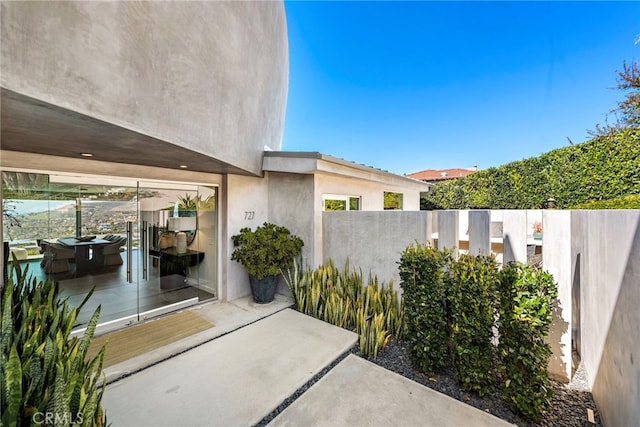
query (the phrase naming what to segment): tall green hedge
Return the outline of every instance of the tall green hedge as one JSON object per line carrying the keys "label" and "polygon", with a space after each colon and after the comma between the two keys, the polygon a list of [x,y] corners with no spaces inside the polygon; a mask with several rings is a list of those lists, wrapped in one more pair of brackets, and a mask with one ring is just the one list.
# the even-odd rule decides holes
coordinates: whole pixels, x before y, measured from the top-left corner
{"label": "tall green hedge", "polygon": [[615,134],[600,135],[587,142],[547,152],[538,157],[530,158],[479,171],[466,177],[436,184],[432,192],[424,196],[423,205],[438,209],[466,209],[477,208],[500,209],[533,209],[545,207],[547,200],[553,197],[558,208],[571,208],[577,205],[593,201],[607,200],[616,197],[640,194],[640,128],[630,128]]}
{"label": "tall green hedge", "polygon": [[635,195],[621,196],[606,200],[594,201],[579,204],[574,207],[576,209],[640,209],[640,194],[633,194]]}
{"label": "tall green hedge", "polygon": [[501,385],[504,398],[512,408],[532,420],[537,420],[549,408],[552,392],[547,369],[551,351],[546,341],[553,313],[553,302],[557,296],[557,288],[552,276],[547,272],[522,264],[512,263],[500,269],[493,257],[462,255],[455,261],[449,254],[426,246],[411,246],[405,248],[400,261],[401,286],[404,292],[404,311],[407,328],[405,338],[413,363],[422,370],[430,373],[451,364],[461,388],[475,391],[481,395],[493,392],[496,385]]}
{"label": "tall green hedge", "polygon": [[404,294],[404,309],[407,326],[406,338],[408,349],[414,363],[424,372],[435,372],[449,364],[448,336],[448,322],[449,316],[447,310],[448,283],[445,283],[445,268],[451,263],[451,255],[427,245],[416,244],[408,247],[403,251],[399,265],[399,273]]}
{"label": "tall green hedge", "polygon": [[492,342],[494,322],[497,306],[496,286],[498,279],[498,267],[494,257],[490,257],[461,254],[458,260],[451,263],[449,274],[450,290],[449,302],[450,306],[450,329],[455,375],[464,390],[473,390],[482,395],[494,392],[495,375],[496,349]]}
{"label": "tall green hedge", "polygon": [[500,368],[504,380],[503,387],[503,396],[511,407],[531,419],[540,419],[544,411],[548,410],[552,395],[552,390],[546,366],[552,353],[549,344],[545,342],[553,316],[553,302],[557,295],[557,290],[552,276],[548,273],[520,263],[511,263],[502,269],[499,282],[500,306],[498,317]]}

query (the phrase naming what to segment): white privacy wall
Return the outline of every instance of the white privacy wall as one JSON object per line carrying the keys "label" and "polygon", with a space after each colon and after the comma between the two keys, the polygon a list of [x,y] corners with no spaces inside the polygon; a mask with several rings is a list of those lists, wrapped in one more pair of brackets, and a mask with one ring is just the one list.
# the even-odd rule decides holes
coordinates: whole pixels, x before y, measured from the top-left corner
{"label": "white privacy wall", "polygon": [[[531,237],[533,222],[541,221],[543,226],[542,247],[543,268],[551,273],[558,285],[558,295],[549,340],[553,353],[549,368],[551,374],[558,379],[568,380],[572,372],[572,344],[577,346],[600,414],[606,426],[640,426],[640,210],[600,211],[539,210],[533,211],[504,210],[490,212],[490,230],[495,231],[494,222],[501,222],[505,255],[510,259],[527,261],[527,248],[540,248],[540,242]],[[431,241],[432,232],[437,232],[439,247],[457,247],[467,239],[472,250],[486,250],[488,236],[493,242],[496,238],[487,235],[487,211],[353,212],[324,212],[323,217],[323,257],[325,261],[332,257],[339,267],[348,256],[352,265],[362,267],[365,273],[370,270],[381,279],[398,281],[397,262],[403,249],[413,242],[425,243]],[[572,343],[572,332],[576,339]]]}
{"label": "white privacy wall", "polygon": [[579,327],[581,340],[580,351],[590,385],[604,425],[609,426],[640,426],[640,210],[614,210],[610,211],[571,211],[572,275],[573,288],[579,287]]}
{"label": "white privacy wall", "polygon": [[398,291],[399,283],[398,264],[402,251],[409,245],[416,242],[424,244],[430,241],[431,231],[431,212],[425,211],[342,211],[338,212],[323,212],[323,231],[322,246],[324,263],[332,259],[338,268],[342,268],[348,258],[352,266],[361,267],[366,281],[369,271],[382,282],[393,280]]}

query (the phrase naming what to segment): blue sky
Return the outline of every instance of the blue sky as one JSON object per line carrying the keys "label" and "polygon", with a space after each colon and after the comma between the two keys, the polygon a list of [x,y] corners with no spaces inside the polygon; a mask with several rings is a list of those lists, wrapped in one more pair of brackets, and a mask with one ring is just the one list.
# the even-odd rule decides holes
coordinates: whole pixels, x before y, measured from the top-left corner
{"label": "blue sky", "polygon": [[427,169],[477,166],[482,169],[537,155],[569,144],[568,137],[576,144],[589,139],[587,131],[604,122],[606,114],[624,95],[615,89],[617,72],[624,61],[640,60],[640,44],[634,44],[640,33],[640,2],[286,2],[290,67],[288,99],[282,150],[316,151],[402,174]]}

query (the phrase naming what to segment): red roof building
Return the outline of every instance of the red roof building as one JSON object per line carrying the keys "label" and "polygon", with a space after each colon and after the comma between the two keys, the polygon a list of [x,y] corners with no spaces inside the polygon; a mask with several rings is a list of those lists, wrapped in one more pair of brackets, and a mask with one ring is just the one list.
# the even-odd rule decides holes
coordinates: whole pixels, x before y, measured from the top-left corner
{"label": "red roof building", "polygon": [[476,167],[469,169],[456,168],[450,169],[443,169],[437,170],[433,169],[429,169],[407,175],[408,177],[419,180],[427,182],[437,182],[441,181],[454,179],[466,176],[471,174],[477,171]]}

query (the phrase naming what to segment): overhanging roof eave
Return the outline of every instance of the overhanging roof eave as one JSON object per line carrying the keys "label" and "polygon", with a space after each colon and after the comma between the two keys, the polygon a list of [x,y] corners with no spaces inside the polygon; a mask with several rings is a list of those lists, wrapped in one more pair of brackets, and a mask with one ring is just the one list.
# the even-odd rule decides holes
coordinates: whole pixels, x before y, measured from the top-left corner
{"label": "overhanging roof eave", "polygon": [[264,152],[263,171],[268,172],[275,172],[309,174],[321,173],[361,179],[398,185],[399,184],[420,188],[425,191],[429,188],[430,184],[411,178],[368,166],[359,164],[317,152],[271,151]]}

